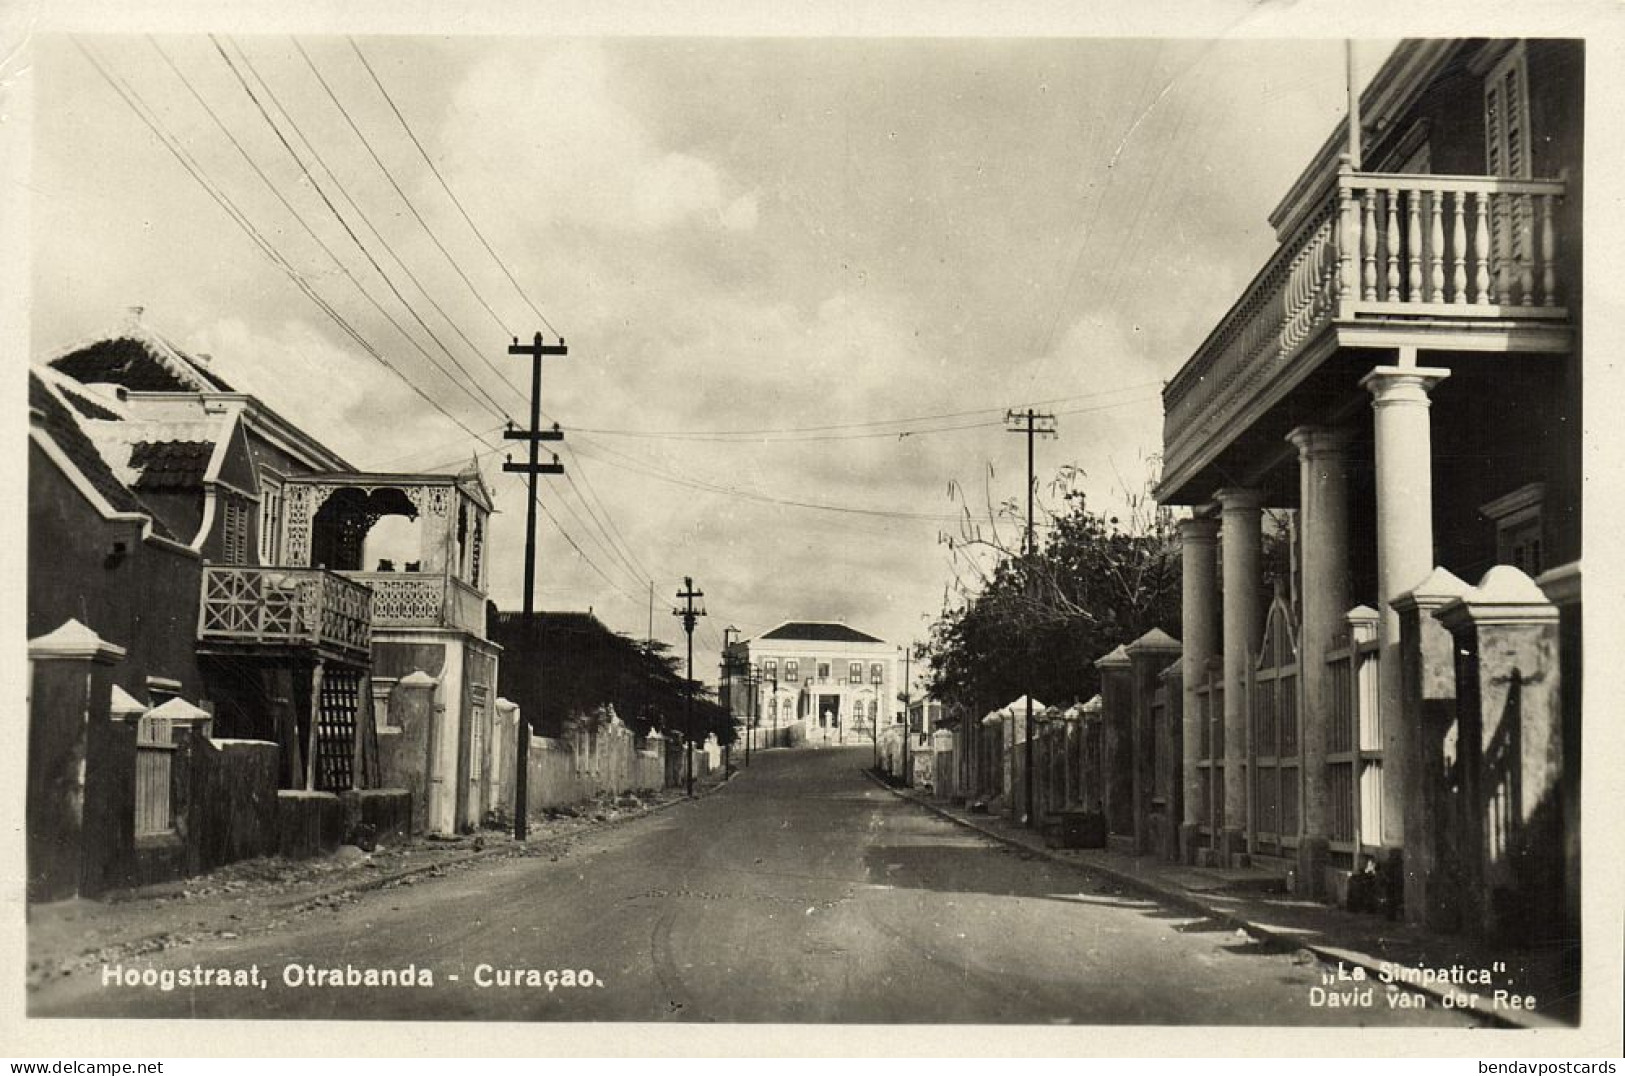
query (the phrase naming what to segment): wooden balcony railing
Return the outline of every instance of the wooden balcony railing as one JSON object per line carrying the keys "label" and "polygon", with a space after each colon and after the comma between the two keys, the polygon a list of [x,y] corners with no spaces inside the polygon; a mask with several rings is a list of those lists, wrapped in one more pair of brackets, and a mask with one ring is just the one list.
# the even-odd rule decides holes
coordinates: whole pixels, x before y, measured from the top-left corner
{"label": "wooden balcony railing", "polygon": [[445,627],[466,630],[483,637],[485,633],[485,595],[465,582],[444,574],[381,572],[347,572],[346,577],[364,583],[371,589],[373,597],[372,614],[374,625],[379,628],[400,627]]}
{"label": "wooden balcony railing", "polygon": [[310,646],[340,656],[365,659],[370,652],[372,595],[367,587],[323,569],[210,565],[204,568],[199,619],[199,638],[202,643]]}
{"label": "wooden balcony railing", "polygon": [[1354,173],[1340,172],[1333,195],[1280,246],[1188,362],[1164,389],[1166,467],[1171,474],[1267,382],[1286,368],[1332,322],[1420,319],[1472,321],[1560,320],[1569,316],[1561,297],[1559,230],[1554,221],[1567,184],[1560,180],[1516,180],[1493,177]]}

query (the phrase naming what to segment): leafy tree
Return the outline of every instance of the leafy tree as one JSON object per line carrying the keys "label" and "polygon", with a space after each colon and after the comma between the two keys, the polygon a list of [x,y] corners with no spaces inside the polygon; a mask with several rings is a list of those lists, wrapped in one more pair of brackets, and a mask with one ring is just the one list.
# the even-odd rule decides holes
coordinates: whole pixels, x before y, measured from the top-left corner
{"label": "leafy tree", "polygon": [[1053,491],[1060,506],[1044,512],[1034,550],[1025,551],[1007,537],[1012,522],[1019,529],[1023,511],[1012,501],[989,511],[986,525],[972,521],[968,512],[958,537],[946,541],[954,557],[960,602],[944,609],[922,651],[933,672],[932,694],[960,713],[981,714],[1029,693],[1046,704],[1064,705],[1090,697],[1098,690],[1097,657],[1155,627],[1180,635],[1180,552],[1172,513],[1155,505],[1147,493],[1129,496],[1127,518],[1093,511],[1078,484],[1082,472],[1065,468]]}
{"label": "leafy tree", "polygon": [[568,729],[595,729],[608,721],[610,708],[634,734],[643,735],[660,730],[679,739],[683,736],[688,691],[694,691],[693,737],[698,744],[714,732],[722,743],[731,742],[732,722],[710,696],[710,688],[682,676],[683,663],[664,642],[635,640],[608,628],[591,613],[537,613],[540,654],[533,655],[521,613],[499,613],[493,609],[488,622],[492,639],[505,647],[499,663],[500,693],[518,704],[537,735],[558,736]]}

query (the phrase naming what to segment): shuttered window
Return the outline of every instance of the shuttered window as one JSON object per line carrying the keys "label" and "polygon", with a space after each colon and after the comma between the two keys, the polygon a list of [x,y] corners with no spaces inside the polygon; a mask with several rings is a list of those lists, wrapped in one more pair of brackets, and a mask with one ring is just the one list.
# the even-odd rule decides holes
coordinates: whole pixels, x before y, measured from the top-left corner
{"label": "shuttered window", "polygon": [[238,495],[221,491],[219,495],[221,511],[222,546],[222,563],[229,565],[242,565],[248,563],[249,515],[247,502]]}

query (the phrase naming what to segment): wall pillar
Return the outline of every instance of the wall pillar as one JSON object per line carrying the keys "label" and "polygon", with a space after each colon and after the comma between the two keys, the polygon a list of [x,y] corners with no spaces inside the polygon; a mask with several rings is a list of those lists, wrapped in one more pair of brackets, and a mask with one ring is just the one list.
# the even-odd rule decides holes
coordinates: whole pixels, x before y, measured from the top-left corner
{"label": "wall pillar", "polygon": [[1402,847],[1405,840],[1404,790],[1412,764],[1406,753],[1412,739],[1405,730],[1414,718],[1402,712],[1398,616],[1389,603],[1422,581],[1435,565],[1432,518],[1430,391],[1450,374],[1447,369],[1400,365],[1376,367],[1359,382],[1373,396],[1377,531],[1377,572],[1380,652],[1378,705],[1384,732],[1384,845]]}
{"label": "wall pillar", "polygon": [[1158,675],[1171,663],[1179,659],[1181,652],[1180,642],[1158,629],[1153,629],[1124,648],[1131,664],[1131,790],[1133,849],[1135,854],[1142,855],[1154,850],[1151,829],[1152,802],[1155,789],[1156,734],[1152,722],[1153,696],[1158,686]]}
{"label": "wall pillar", "polygon": [[1230,866],[1245,861],[1249,774],[1246,762],[1249,745],[1246,682],[1262,632],[1263,618],[1261,586],[1261,525],[1262,493],[1252,489],[1226,488],[1214,494],[1221,507],[1221,546],[1223,601],[1224,728],[1225,732],[1224,785],[1222,796],[1225,823],[1217,841],[1219,862]]}
{"label": "wall pillar", "polygon": [[1207,660],[1219,650],[1219,612],[1217,588],[1219,520],[1199,517],[1185,520],[1178,525],[1182,550],[1182,629],[1184,636],[1182,654],[1183,729],[1182,752],[1183,809],[1179,829],[1181,857],[1185,863],[1195,863],[1201,813],[1198,761],[1201,748],[1201,710],[1195,693],[1204,680]]}
{"label": "wall pillar", "polygon": [[1342,627],[1352,599],[1349,564],[1349,465],[1353,435],[1348,429],[1300,426],[1286,436],[1299,451],[1300,499],[1301,623],[1299,627],[1299,668],[1305,704],[1300,718],[1303,782],[1297,873],[1306,896],[1316,900],[1325,896],[1324,868],[1329,856],[1330,813],[1326,760],[1333,687],[1324,656]]}
{"label": "wall pillar", "polygon": [[[87,626],[71,619],[51,633],[29,641],[30,665],[27,790],[26,807],[27,900],[36,903],[99,893],[119,851],[134,849],[134,725],[111,722],[111,668],[125,657],[125,649],[104,641]],[[107,810],[110,792],[95,761],[106,749],[103,741],[117,735],[129,741],[131,752],[129,793],[122,813]]]}
{"label": "wall pillar", "polygon": [[1122,645],[1095,662],[1100,675],[1102,732],[1101,749],[1101,795],[1108,833],[1127,837],[1133,833],[1133,797],[1132,706],[1131,661]]}
{"label": "wall pillar", "polygon": [[1435,617],[1436,611],[1470,591],[1467,584],[1443,568],[1437,568],[1415,588],[1392,601],[1399,618],[1403,712],[1412,717],[1409,731],[1415,742],[1410,754],[1416,763],[1406,790],[1407,829],[1404,856],[1404,918],[1409,922],[1448,932],[1459,927],[1459,863],[1460,805],[1451,790],[1460,750],[1456,703],[1455,644],[1449,632]]}
{"label": "wall pillar", "polygon": [[1556,942],[1573,931],[1564,914],[1562,790],[1563,772],[1559,613],[1533,581],[1515,567],[1502,565],[1491,568],[1479,585],[1440,609],[1435,616],[1452,633],[1457,653],[1457,710],[1462,748],[1464,800],[1468,812],[1461,877],[1465,926],[1496,940],[1530,944]]}

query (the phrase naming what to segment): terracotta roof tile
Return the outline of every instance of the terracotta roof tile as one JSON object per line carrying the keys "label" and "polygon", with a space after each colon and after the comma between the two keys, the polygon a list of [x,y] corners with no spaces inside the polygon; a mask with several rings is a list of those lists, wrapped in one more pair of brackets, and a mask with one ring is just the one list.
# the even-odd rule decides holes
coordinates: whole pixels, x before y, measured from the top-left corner
{"label": "terracotta roof tile", "polygon": [[215,448],[214,443],[201,441],[145,441],[132,445],[130,467],[140,472],[133,485],[136,490],[183,490],[200,489]]}

